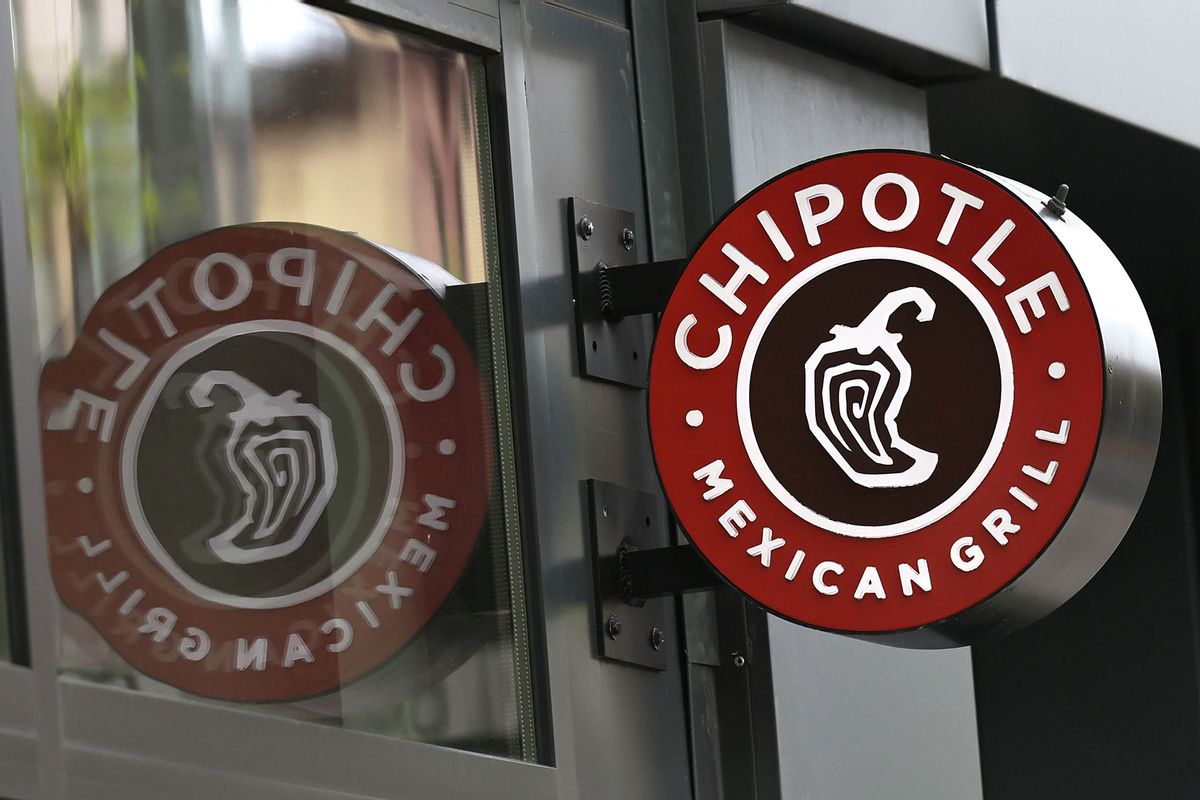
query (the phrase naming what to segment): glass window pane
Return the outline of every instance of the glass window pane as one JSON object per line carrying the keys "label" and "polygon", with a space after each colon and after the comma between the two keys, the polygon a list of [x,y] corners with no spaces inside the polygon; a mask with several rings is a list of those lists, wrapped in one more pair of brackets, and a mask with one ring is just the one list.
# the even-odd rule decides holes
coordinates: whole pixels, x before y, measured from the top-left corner
{"label": "glass window pane", "polygon": [[[51,547],[76,559],[51,564],[65,601],[60,645],[63,677],[168,695],[288,701],[256,706],[266,713],[526,760],[536,759],[519,527],[482,61],[446,46],[289,0],[15,0],[22,142],[40,340],[47,365],[42,390]],[[483,470],[477,542],[445,603],[418,632],[405,629],[395,656],[360,678],[349,655],[340,661],[354,677],[315,697],[295,675],[350,639],[331,616],[297,616],[291,628],[271,630],[261,662],[254,636],[222,640],[171,605],[145,607],[158,589],[247,620],[268,619],[262,608],[302,608],[282,586],[340,585],[339,619],[353,620],[364,638],[410,595],[338,577],[368,536],[362,497],[400,497],[395,526],[434,529],[458,500],[404,492],[421,481],[421,459],[455,454],[455,437],[442,434],[418,453],[429,430],[404,429],[404,459],[379,468],[372,435],[346,440],[340,431],[393,417],[411,426],[412,409],[431,399],[435,363],[412,344],[443,315],[478,374],[486,443],[475,469]],[[240,292],[239,262],[247,268],[247,297],[274,281],[270,302],[304,306],[304,334],[256,320],[226,349],[207,345],[222,327],[174,315],[201,296],[195,276],[206,262],[214,299]],[[105,447],[103,402],[122,403],[145,385],[163,393],[137,421],[136,439],[123,434],[122,411],[113,410],[119,474],[88,461]],[[375,385],[338,361],[347,350],[392,356],[385,383],[409,386],[408,398],[392,392],[398,411],[363,403]],[[96,567],[121,548],[125,514],[146,546],[128,557],[146,570]],[[285,573],[295,554],[312,550],[310,508],[330,538],[306,573]],[[234,689],[260,668],[273,676],[268,698]],[[422,328],[404,329],[398,308],[412,296],[424,303]],[[72,366],[100,351],[124,363],[102,375]],[[207,241],[277,242],[231,255],[202,250]],[[334,307],[354,310],[334,335],[310,333]],[[256,222],[287,223],[240,233],[211,234],[213,228]],[[427,555],[400,544],[398,575]],[[174,677],[193,660],[207,670],[205,680]],[[65,512],[95,501],[97,519]],[[201,408],[216,408],[218,423],[199,422]],[[401,365],[427,358],[417,379]],[[160,296],[152,279],[160,267],[166,283]],[[369,607],[347,600],[353,587]],[[311,277],[302,252],[314,252]]]}

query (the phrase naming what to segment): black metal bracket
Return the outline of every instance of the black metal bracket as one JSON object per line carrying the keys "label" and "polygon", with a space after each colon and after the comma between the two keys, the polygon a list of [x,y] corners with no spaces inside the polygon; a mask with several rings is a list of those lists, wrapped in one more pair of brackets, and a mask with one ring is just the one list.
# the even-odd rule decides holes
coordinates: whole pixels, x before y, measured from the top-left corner
{"label": "black metal bracket", "polygon": [[654,549],[667,544],[668,531],[667,512],[661,498],[655,494],[598,480],[587,480],[595,602],[595,626],[598,657],[603,659],[663,671],[677,650],[674,642],[668,642],[670,609],[669,600],[633,598],[624,591],[622,552],[631,549]]}
{"label": "black metal bracket", "polygon": [[639,262],[634,212],[573,197],[566,200],[570,224],[570,251],[580,372],[584,376],[639,388],[645,388],[650,350],[653,337],[653,320],[644,315],[662,311],[685,266],[686,261]]}
{"label": "black metal bracket", "polygon": [[659,670],[666,669],[674,645],[669,641],[671,608],[666,598],[677,593],[697,591],[718,586],[719,578],[691,546],[668,546],[668,515],[661,498],[656,494],[597,480],[586,481],[593,567],[597,653],[603,659]]}
{"label": "black metal bracket", "polygon": [[606,318],[603,313],[599,275],[601,270],[635,264],[638,260],[635,214],[628,210],[611,207],[577,198],[568,198],[571,248],[570,252],[574,291],[576,334],[581,375],[637,388],[645,388],[653,332],[652,319],[645,317],[616,320]]}
{"label": "black metal bracket", "polygon": [[721,584],[718,576],[691,545],[667,546],[668,515],[659,495],[597,480],[586,481],[593,567],[597,653],[603,659],[660,670],[667,667],[670,606],[665,597],[713,588]]}
{"label": "black metal bracket", "polygon": [[597,271],[601,315],[607,320],[616,321],[627,316],[662,312],[688,262],[684,259],[621,266],[601,265]]}
{"label": "black metal bracket", "polygon": [[635,603],[641,600],[711,589],[720,585],[721,580],[712,568],[691,545],[681,545],[642,549],[624,542],[618,553],[617,564],[621,596],[628,603]]}

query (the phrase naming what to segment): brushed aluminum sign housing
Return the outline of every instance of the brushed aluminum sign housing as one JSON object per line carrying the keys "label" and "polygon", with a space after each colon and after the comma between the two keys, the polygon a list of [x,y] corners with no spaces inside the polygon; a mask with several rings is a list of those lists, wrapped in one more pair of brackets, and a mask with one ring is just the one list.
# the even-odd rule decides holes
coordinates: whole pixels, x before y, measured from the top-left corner
{"label": "brushed aluminum sign housing", "polygon": [[669,501],[695,547],[729,583],[775,614],[812,627],[913,647],[955,646],[1002,634],[1042,617],[1066,601],[1100,569],[1127,531],[1144,494],[1157,450],[1161,413],[1161,376],[1153,332],[1134,286],[1110,249],[1075,215],[1022,184],[939,157],[908,151],[877,150],[842,154],[797,167],[756,188],[724,216],[695,251],[664,311],[650,366],[649,422],[656,463]]}

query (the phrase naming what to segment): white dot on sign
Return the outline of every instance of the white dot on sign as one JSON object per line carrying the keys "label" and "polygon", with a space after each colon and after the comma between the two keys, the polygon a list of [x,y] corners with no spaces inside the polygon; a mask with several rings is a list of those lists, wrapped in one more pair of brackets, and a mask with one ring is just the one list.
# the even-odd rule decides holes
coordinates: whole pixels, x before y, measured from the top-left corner
{"label": "white dot on sign", "polygon": [[685,417],[686,423],[691,427],[695,428],[700,426],[704,420],[704,415],[698,408],[688,411]]}
{"label": "white dot on sign", "polygon": [[79,491],[85,494],[89,494],[93,492],[94,488],[94,481],[89,477],[84,477],[79,480],[77,484]]}
{"label": "white dot on sign", "polygon": [[1056,361],[1050,364],[1048,368],[1048,373],[1051,378],[1055,380],[1058,380],[1064,377],[1066,373],[1066,366],[1061,362]]}
{"label": "white dot on sign", "polygon": [[456,449],[456,444],[454,440],[450,439],[444,439],[438,442],[437,447],[439,453],[445,456],[452,455]]}

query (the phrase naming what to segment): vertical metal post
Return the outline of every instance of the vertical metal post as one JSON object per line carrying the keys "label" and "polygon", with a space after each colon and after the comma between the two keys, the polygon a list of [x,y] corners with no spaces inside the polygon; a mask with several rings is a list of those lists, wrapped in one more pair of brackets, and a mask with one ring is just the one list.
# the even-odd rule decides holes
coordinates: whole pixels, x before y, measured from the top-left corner
{"label": "vertical metal post", "polygon": [[16,499],[23,524],[22,539],[30,660],[34,675],[39,783],[43,800],[63,800],[66,788],[57,676],[58,603],[49,570],[39,435],[37,392],[40,366],[33,284],[26,225],[18,114],[13,11],[9,2],[0,4],[0,231],[2,235],[4,318],[12,392],[13,438],[17,464]]}

